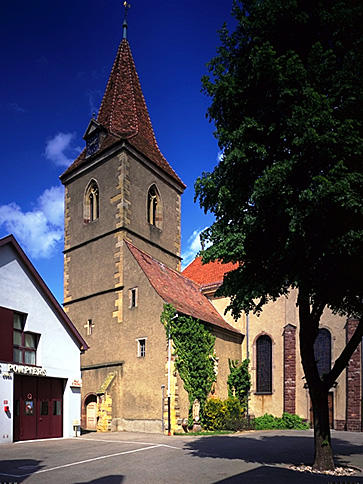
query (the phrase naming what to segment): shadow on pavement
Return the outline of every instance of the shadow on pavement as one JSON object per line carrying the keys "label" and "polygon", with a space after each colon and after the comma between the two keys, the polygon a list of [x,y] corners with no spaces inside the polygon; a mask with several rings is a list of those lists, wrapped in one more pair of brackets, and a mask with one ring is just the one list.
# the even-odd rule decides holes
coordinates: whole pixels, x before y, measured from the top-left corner
{"label": "shadow on pavement", "polygon": [[101,478],[92,480],[90,481],[85,481],[74,483],[75,484],[120,484],[124,481],[124,476],[120,475],[108,475],[110,476],[105,476]]}
{"label": "shadow on pavement", "polygon": [[[16,459],[12,460],[0,460],[0,482],[14,482],[18,483],[22,482],[35,472],[36,472],[45,467],[41,465],[42,461],[30,459]],[[6,479],[2,479],[3,476]]]}
{"label": "shadow on pavement", "polygon": [[335,476],[324,476],[307,473],[302,473],[287,469],[268,466],[262,466],[257,468],[219,481],[215,481],[214,484],[236,484],[238,483],[263,484],[267,483],[272,484],[297,484],[320,483],[341,484],[350,483],[355,484],[363,482],[360,478]]}
{"label": "shadow on pavement", "polygon": [[[295,436],[279,435],[262,435],[254,434],[254,437],[243,436],[221,436],[205,437],[185,443],[184,449],[190,451],[192,455],[202,458],[204,457],[230,459],[238,459],[248,462],[264,464],[301,465],[299,464],[311,465],[313,460],[314,450],[314,440],[311,434]],[[344,466],[349,465],[349,459],[344,459],[344,456],[362,455],[362,446],[357,444],[352,443],[339,438],[333,438],[333,449],[335,457],[335,462],[337,466]]]}

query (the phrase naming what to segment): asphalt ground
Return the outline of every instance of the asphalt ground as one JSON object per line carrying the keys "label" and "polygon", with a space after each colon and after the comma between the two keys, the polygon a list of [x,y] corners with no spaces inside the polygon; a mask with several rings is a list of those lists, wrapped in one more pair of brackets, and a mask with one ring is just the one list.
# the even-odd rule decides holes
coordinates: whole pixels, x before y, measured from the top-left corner
{"label": "asphalt ground", "polygon": [[[102,434],[98,433],[87,434],[77,438],[31,441],[0,445],[0,483],[45,483],[49,484],[108,483],[112,484],[137,483],[247,483],[252,484],[257,483],[309,483],[322,482],[334,484],[363,483],[363,470],[351,477],[325,476],[297,472],[290,469],[290,465],[311,464],[313,453],[313,431],[257,431],[237,434],[199,437],[195,436],[165,436],[158,434],[147,434],[124,432]],[[336,463],[339,466],[351,466],[363,469],[363,433],[337,432],[332,431]]]}

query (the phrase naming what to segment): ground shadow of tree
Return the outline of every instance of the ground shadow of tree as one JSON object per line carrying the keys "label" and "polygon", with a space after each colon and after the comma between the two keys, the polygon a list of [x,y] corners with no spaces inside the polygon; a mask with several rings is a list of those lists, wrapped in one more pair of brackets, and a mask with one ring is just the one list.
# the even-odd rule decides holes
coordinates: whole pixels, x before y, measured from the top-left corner
{"label": "ground shadow of tree", "polygon": [[40,465],[42,461],[31,459],[14,459],[10,460],[0,460],[0,482],[14,482],[19,483],[24,481],[30,476],[36,472],[41,470],[44,466]]}
{"label": "ground shadow of tree", "polygon": [[[313,460],[314,444],[312,433],[302,433],[290,435],[287,432],[280,434],[273,433],[269,434],[262,434],[258,433],[247,435],[240,435],[204,437],[190,442],[186,442],[184,448],[189,451],[195,456],[200,457],[231,459],[240,459],[246,462],[250,462],[268,465],[278,464],[283,465],[298,465],[300,464],[311,465]],[[333,438],[333,444],[336,466],[345,466],[349,464],[349,459],[345,458],[349,456],[362,455],[362,445],[352,443],[339,438]]]}
{"label": "ground shadow of tree", "polygon": [[219,481],[215,481],[214,484],[236,484],[238,483],[263,484],[267,483],[272,484],[301,484],[320,483],[341,484],[350,483],[355,484],[363,482],[356,477],[340,477],[316,475],[309,473],[302,473],[280,467],[264,466],[260,466],[250,470]]}
{"label": "ground shadow of tree", "polygon": [[76,482],[73,484],[120,484],[124,481],[124,476],[122,475],[110,475],[89,481]]}

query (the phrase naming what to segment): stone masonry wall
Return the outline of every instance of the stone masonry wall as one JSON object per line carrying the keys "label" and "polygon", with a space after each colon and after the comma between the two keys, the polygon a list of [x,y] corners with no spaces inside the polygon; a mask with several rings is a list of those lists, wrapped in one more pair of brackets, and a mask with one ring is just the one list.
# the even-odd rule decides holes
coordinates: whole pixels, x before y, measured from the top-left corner
{"label": "stone masonry wall", "polygon": [[296,327],[290,324],[285,326],[283,336],[284,334],[284,411],[295,415],[296,409]]}
{"label": "stone masonry wall", "polygon": [[[349,362],[347,369],[347,394],[346,417],[346,426],[348,431],[362,431],[361,416],[361,343],[353,354]],[[346,327],[346,332],[347,342],[350,340],[359,322],[358,320],[348,319]]]}

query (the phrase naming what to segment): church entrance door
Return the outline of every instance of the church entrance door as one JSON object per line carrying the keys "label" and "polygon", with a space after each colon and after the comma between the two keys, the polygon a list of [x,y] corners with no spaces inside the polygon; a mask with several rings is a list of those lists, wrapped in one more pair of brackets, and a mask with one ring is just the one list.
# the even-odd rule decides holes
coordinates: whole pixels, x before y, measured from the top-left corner
{"label": "church entrance door", "polygon": [[85,402],[86,412],[86,429],[89,430],[97,430],[97,399],[96,395],[90,395],[86,398]]}

